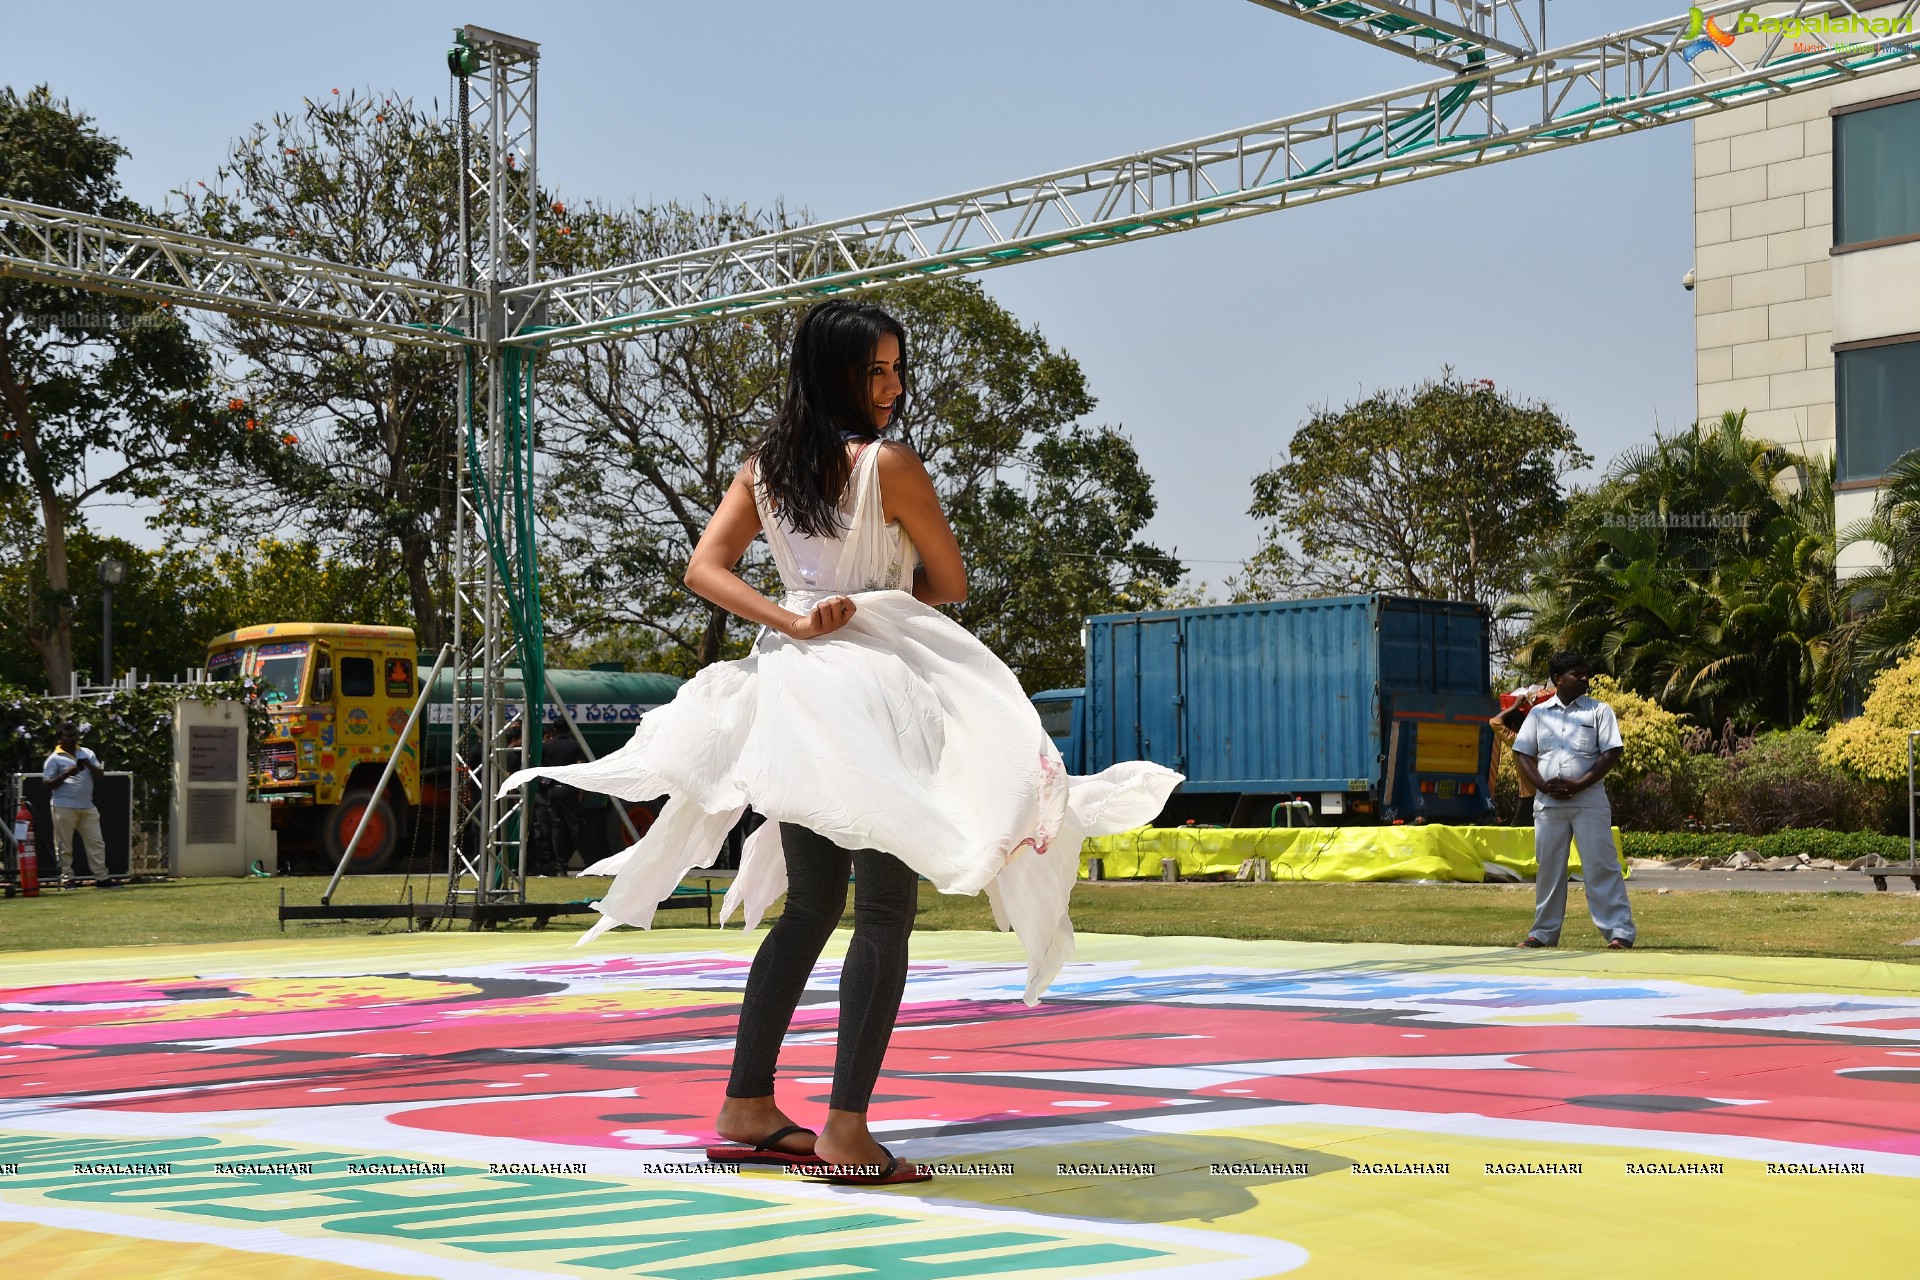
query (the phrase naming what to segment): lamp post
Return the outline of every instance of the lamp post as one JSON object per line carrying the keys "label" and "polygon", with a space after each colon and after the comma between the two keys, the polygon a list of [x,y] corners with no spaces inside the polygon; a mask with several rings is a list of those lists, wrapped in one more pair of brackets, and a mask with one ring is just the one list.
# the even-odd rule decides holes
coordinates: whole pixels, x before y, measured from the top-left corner
{"label": "lamp post", "polygon": [[97,567],[97,575],[103,589],[102,672],[101,684],[110,686],[113,681],[112,646],[112,599],[113,589],[124,582],[127,570],[127,564],[117,557],[107,556],[100,561]]}

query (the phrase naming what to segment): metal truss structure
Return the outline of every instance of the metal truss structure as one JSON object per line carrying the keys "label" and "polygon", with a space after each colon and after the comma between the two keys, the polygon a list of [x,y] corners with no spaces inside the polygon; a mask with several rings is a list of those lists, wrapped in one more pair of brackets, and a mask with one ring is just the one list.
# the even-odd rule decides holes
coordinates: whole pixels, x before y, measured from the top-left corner
{"label": "metal truss structure", "polygon": [[470,291],[454,284],[434,282],[220,241],[162,228],[0,198],[0,275],[130,296],[150,301],[348,331],[413,345],[453,349],[472,341],[458,330],[466,324]]}
{"label": "metal truss structure", "polygon": [[[1251,0],[1256,4],[1456,72],[1488,57],[1526,58],[1545,43],[1546,0],[1537,0],[1529,7],[1524,0]],[[1535,11],[1530,21],[1524,10],[1530,7]]]}
{"label": "metal truss structure", "polygon": [[[1253,0],[1267,8],[1445,69],[1442,79],[1199,139],[952,196],[593,273],[540,281],[537,251],[537,45],[476,27],[462,28],[449,61],[461,84],[463,278],[454,284],[421,280],[0,199],[0,275],[333,329],[446,350],[466,365],[454,574],[454,704],[457,783],[447,908],[494,912],[523,899],[522,796],[495,801],[498,780],[522,762],[509,727],[545,688],[532,484],[534,363],[537,353],[800,303],[904,280],[961,274],[1187,230],[1676,122],[1920,61],[1915,0],[1873,7],[1872,17],[1909,21],[1907,32],[1834,40],[1810,31],[1811,51],[1794,47],[1784,23],[1863,14],[1856,0],[1807,0],[1778,7],[1776,30],[1723,49],[1682,16],[1551,49],[1545,48],[1544,1],[1488,0]],[[1739,12],[1735,0],[1695,10],[1703,19]],[[525,730],[527,756],[538,752],[538,714]]]}
{"label": "metal truss structure", "polygon": [[470,25],[459,30],[448,62],[459,84],[461,283],[467,291],[463,330],[481,341],[460,353],[464,364],[453,578],[453,725],[455,785],[450,790],[447,908],[496,906],[523,901],[529,812],[527,790],[497,797],[499,779],[538,759],[544,716],[523,714],[547,702],[533,490],[534,351],[501,346],[515,305],[505,291],[535,282],[537,270],[537,44]]}
{"label": "metal truss structure", "polygon": [[[547,281],[516,291],[544,313],[546,325],[522,327],[506,341],[565,347],[636,331],[788,306],[829,294],[907,280],[966,273],[1224,222],[1681,121],[1842,79],[1920,62],[1919,36],[1909,32],[1799,53],[1777,32],[1746,57],[1692,53],[1685,19],[1670,19],[1524,57],[1479,62],[1463,74],[1191,141],[860,217],[806,226],[643,263]],[[1801,0],[1778,15],[1785,20],[1859,11],[1853,0]],[[1912,17],[1920,0],[1875,9],[1876,17]],[[1712,13],[1735,12],[1740,5],[1722,3]],[[1347,34],[1363,35],[1372,28],[1352,24]]]}

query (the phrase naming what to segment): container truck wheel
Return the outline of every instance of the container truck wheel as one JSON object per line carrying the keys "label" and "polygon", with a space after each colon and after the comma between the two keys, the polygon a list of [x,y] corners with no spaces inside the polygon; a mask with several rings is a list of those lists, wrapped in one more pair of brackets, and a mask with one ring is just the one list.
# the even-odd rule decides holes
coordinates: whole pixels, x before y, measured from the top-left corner
{"label": "container truck wheel", "polygon": [[321,842],[329,867],[337,866],[364,814],[367,826],[348,868],[348,873],[363,874],[383,870],[392,862],[399,845],[401,824],[393,806],[385,796],[369,808],[372,797],[371,790],[355,790],[347,793],[328,812],[322,823]]}

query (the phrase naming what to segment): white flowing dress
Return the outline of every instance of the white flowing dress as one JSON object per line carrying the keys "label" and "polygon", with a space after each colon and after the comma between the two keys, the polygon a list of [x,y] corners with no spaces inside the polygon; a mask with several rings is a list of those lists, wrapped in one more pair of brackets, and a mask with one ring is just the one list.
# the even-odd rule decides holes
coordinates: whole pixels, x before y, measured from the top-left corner
{"label": "white flowing dress", "polygon": [[1034,1005],[1073,951],[1068,905],[1083,838],[1133,829],[1154,817],[1183,776],[1154,763],[1128,761],[1089,777],[1071,777],[1013,673],[968,631],[910,594],[916,552],[901,526],[884,521],[878,474],[879,447],[867,447],[855,462],[844,505],[845,536],[819,540],[781,525],[756,484],[756,506],[784,588],[783,607],[802,614],[829,596],[847,595],[857,607],[848,624],[811,641],[764,631],[748,658],[710,665],[641,722],[629,743],[595,762],[520,771],[505,781],[503,794],[539,776],[632,801],[670,798],[640,842],[581,873],[616,876],[583,943],[617,924],[648,928],[656,907],[691,869],[711,866],[729,832],[749,805],[768,820],[746,840],[738,873],[722,907],[722,924],[738,909],[751,929],[787,888],[779,823],[798,823],[849,849],[874,848],[894,854],[945,894],[987,893],[999,928],[1014,930],[1028,957],[1024,1001]]}

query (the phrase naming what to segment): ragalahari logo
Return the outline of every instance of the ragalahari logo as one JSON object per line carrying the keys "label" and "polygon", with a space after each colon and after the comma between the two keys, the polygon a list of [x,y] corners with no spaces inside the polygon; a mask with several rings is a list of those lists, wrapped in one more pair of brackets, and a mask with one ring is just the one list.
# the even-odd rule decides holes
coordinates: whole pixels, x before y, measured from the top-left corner
{"label": "ragalahari logo", "polygon": [[[1855,13],[1823,13],[1805,17],[1761,16],[1747,11],[1729,15],[1733,32],[1795,39],[1792,49],[1796,54],[1826,51],[1843,54],[1872,53],[1881,46],[1874,40],[1847,42],[1838,38],[1856,34],[1882,38],[1897,34],[1910,35],[1913,30],[1913,17],[1867,16]],[[1680,51],[1689,64],[1701,53],[1716,47],[1724,49],[1733,44],[1735,36],[1714,17],[1708,17],[1698,7],[1691,7],[1685,37],[1688,42]]]}
{"label": "ragalahari logo", "polygon": [[1701,53],[1717,47],[1726,48],[1734,43],[1734,36],[1719,26],[1716,20],[1706,16],[1697,6],[1689,9],[1689,23],[1685,38],[1690,42],[1681,50],[1684,61],[1690,63]]}

